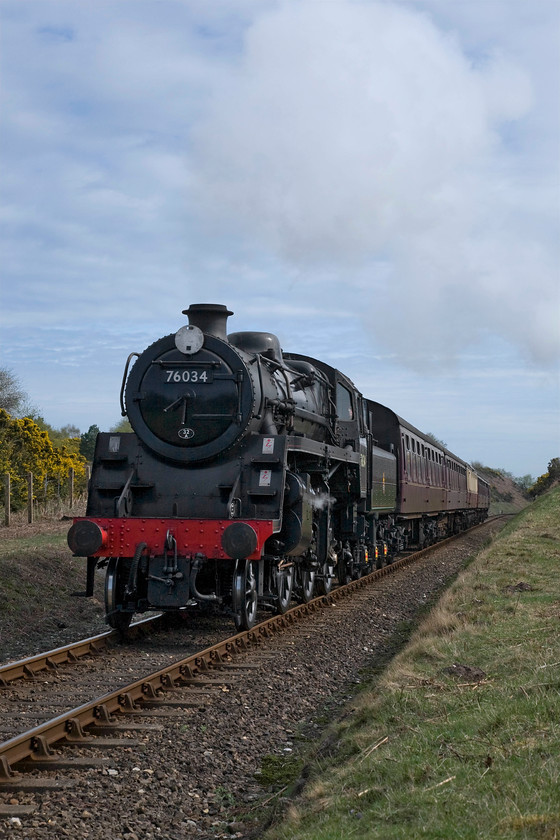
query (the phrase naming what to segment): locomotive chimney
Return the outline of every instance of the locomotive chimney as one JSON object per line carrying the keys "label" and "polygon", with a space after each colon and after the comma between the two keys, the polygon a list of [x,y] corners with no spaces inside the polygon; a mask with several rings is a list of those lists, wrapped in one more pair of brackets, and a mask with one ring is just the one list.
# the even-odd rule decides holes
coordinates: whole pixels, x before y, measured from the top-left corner
{"label": "locomotive chimney", "polygon": [[183,314],[189,315],[189,325],[198,327],[203,333],[211,335],[227,341],[226,325],[228,316],[234,314],[225,305],[217,304],[191,304],[187,310],[183,310]]}

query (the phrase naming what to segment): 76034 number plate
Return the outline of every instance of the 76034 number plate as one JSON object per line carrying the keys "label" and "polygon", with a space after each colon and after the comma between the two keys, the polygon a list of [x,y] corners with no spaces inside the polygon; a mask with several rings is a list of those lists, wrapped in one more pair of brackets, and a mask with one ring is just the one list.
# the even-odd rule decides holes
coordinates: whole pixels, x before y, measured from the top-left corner
{"label": "76034 number plate", "polygon": [[193,384],[208,384],[213,382],[213,371],[208,369],[189,369],[191,368],[180,369],[164,370],[166,384],[190,383]]}

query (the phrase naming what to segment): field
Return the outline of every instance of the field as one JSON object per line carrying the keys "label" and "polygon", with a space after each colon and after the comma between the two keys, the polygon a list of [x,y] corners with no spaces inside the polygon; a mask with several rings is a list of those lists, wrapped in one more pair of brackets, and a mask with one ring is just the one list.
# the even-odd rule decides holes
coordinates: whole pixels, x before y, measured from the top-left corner
{"label": "field", "polygon": [[85,559],[73,558],[65,538],[71,522],[67,519],[41,520],[29,526],[20,516],[11,527],[0,529],[0,586],[2,601],[0,612],[0,662],[5,662],[57,647],[67,642],[105,631],[103,600],[103,580],[100,572],[96,586],[96,598],[78,597],[85,588]]}
{"label": "field", "polygon": [[333,725],[322,745],[308,759],[303,792],[291,798],[281,821],[266,833],[266,840],[340,840],[344,838],[403,840],[418,836],[432,840],[488,838],[527,838],[554,840],[560,835],[560,488],[556,488],[520,513],[454,583],[416,631],[409,644],[384,673],[360,693],[341,721]]}

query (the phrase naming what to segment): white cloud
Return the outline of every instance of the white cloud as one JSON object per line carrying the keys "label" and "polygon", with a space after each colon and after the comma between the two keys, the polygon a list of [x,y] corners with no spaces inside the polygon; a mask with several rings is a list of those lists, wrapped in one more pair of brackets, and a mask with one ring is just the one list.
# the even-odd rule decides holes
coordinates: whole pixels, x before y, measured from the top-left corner
{"label": "white cloud", "polygon": [[[479,331],[495,329],[531,356],[544,361],[557,357],[558,332],[547,316],[558,304],[556,250],[551,261],[547,254],[553,240],[533,228],[525,206],[541,183],[518,175],[515,158],[504,138],[513,122],[529,115],[534,97],[528,72],[497,50],[474,64],[455,37],[438,29],[427,16],[392,4],[326,4],[280,2],[272,13],[260,16],[248,31],[243,59],[222,78],[214,77],[214,90],[205,114],[194,129],[195,188],[211,229],[233,228],[247,239],[274,248],[280,257],[311,272],[325,262],[338,267],[330,292],[335,295],[342,277],[348,293],[369,287],[371,317],[379,300],[395,315],[375,325],[380,339],[408,355],[421,343],[425,355],[444,350],[452,355],[477,338]],[[558,220],[553,203],[540,210],[553,229]],[[379,258],[389,262],[390,272],[379,271]],[[532,311],[531,326],[527,327],[527,312]]]}
{"label": "white cloud", "polygon": [[[205,4],[170,0],[25,0],[4,0],[0,5],[2,50],[0,214],[3,228],[1,293],[2,357],[53,425],[108,426],[118,418],[118,395],[125,358],[183,323],[182,308],[202,300],[225,303],[236,312],[229,328],[276,330],[284,347],[338,365],[371,395],[452,443],[467,457],[477,418],[491,413],[496,419],[483,451],[470,453],[493,464],[491,445],[505,445],[499,424],[506,421],[517,443],[509,443],[512,461],[547,462],[559,440],[542,420],[547,406],[557,407],[558,386],[530,375],[554,355],[557,336],[558,201],[558,1],[513,3],[509,0],[336,0],[215,0]],[[503,369],[478,351],[495,346],[496,332],[516,364]],[[473,369],[492,371],[493,402]],[[529,415],[542,433],[528,445],[526,432]],[[522,365],[515,347],[541,362]]]}

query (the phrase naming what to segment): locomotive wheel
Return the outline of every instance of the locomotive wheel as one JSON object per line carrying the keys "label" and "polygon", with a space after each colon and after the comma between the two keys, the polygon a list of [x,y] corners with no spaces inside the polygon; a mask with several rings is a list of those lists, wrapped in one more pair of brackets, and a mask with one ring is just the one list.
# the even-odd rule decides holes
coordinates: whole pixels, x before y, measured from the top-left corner
{"label": "locomotive wheel", "polygon": [[257,604],[257,592],[256,579],[254,565],[251,561],[245,559],[236,561],[236,566],[233,578],[233,586],[232,591],[233,599],[234,619],[235,625],[237,630],[248,630],[252,628],[256,622]]}
{"label": "locomotive wheel", "polygon": [[113,628],[124,634],[127,630],[130,624],[133,613],[132,611],[119,609],[119,605],[122,605],[127,577],[122,558],[112,557],[109,561],[106,573],[105,582],[105,617],[108,624]]}
{"label": "locomotive wheel", "polygon": [[280,569],[274,569],[276,596],[277,600],[276,605],[276,612],[279,614],[284,614],[290,606],[294,580],[294,569],[293,564]]}
{"label": "locomotive wheel", "polygon": [[334,574],[334,565],[328,560],[320,566],[317,582],[317,591],[319,595],[328,595],[332,589]]}
{"label": "locomotive wheel", "polygon": [[305,566],[300,566],[298,575],[299,579],[298,594],[301,602],[306,603],[312,600],[314,592],[316,573]]}
{"label": "locomotive wheel", "polygon": [[338,580],[340,585],[345,585],[351,582],[353,578],[353,563],[349,563],[344,560],[339,558],[337,566],[337,574]]}

